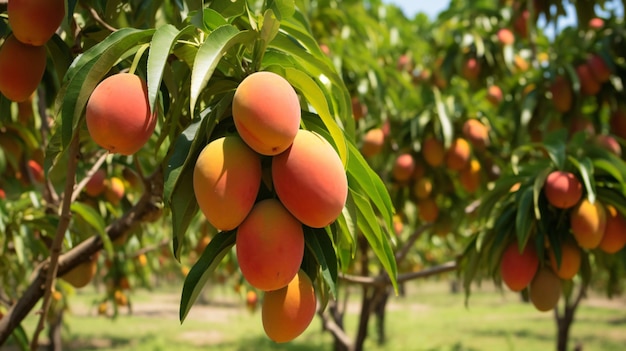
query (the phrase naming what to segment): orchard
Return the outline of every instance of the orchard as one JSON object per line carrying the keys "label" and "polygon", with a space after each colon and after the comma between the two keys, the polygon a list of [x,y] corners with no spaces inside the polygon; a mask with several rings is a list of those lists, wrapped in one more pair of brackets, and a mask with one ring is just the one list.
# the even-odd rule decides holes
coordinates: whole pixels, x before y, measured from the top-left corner
{"label": "orchard", "polygon": [[[572,349],[576,318],[592,295],[608,301],[623,301],[626,260],[626,158],[621,149],[626,141],[626,33],[623,20],[624,5],[616,1],[508,0],[454,1],[434,19],[420,13],[409,19],[399,8],[379,0],[52,1],[12,0],[0,2],[0,345],[22,350],[60,349],[72,339],[71,318],[90,296],[91,321],[114,323],[133,318],[148,294],[176,291],[177,316],[166,329],[183,331],[215,293],[236,297],[271,348],[294,345],[311,333],[322,333],[332,349],[349,351],[400,346],[393,308],[402,299],[421,300],[414,293],[424,284],[450,283],[447,304],[464,303],[469,313],[488,285],[503,295],[515,295],[530,318],[550,318],[550,346],[560,351]],[[577,336],[576,348],[588,346]]]}

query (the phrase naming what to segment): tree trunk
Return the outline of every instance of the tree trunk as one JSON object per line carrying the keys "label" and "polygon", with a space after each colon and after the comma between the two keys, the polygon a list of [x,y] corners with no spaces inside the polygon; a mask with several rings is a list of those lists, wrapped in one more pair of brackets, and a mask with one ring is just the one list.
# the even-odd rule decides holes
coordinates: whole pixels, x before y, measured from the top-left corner
{"label": "tree trunk", "polygon": [[383,345],[386,341],[385,324],[385,320],[386,308],[390,293],[389,289],[381,288],[380,294],[378,300],[375,305],[376,326],[377,334],[377,341],[379,345]]}
{"label": "tree trunk", "polygon": [[[554,314],[557,327],[557,351],[567,351],[570,331],[575,318],[575,314],[580,302],[586,291],[586,285],[582,284],[580,287],[577,295],[573,301],[567,300],[565,302],[562,315],[561,313],[560,315],[558,306],[554,310]],[[582,350],[582,345],[576,345],[576,350],[578,351]]]}
{"label": "tree trunk", "polygon": [[557,351],[566,351],[569,338],[569,334],[570,328],[574,318],[568,315],[566,306],[563,316],[560,316],[557,309],[555,309],[555,315],[557,327]]}
{"label": "tree trunk", "polygon": [[[330,301],[328,305],[328,311],[335,323],[341,330],[345,330],[344,327],[344,312],[340,309],[338,304],[334,301]],[[334,344],[333,351],[349,351],[349,345],[346,345],[340,337],[333,333],[331,333],[333,336],[333,346]]]}
{"label": "tree trunk", "polygon": [[[364,342],[367,337],[369,319],[372,309],[372,299],[375,294],[375,288],[364,285],[362,287],[362,300],[357,333],[354,345],[354,351],[362,351]],[[361,276],[366,277],[370,275],[369,266],[369,259],[368,255],[369,249],[369,245],[364,236],[359,236],[358,243],[361,256]]]}
{"label": "tree trunk", "polygon": [[49,346],[48,351],[62,351],[62,338],[63,316],[64,312],[61,308],[54,316],[51,316],[50,321],[48,333],[49,339]]}

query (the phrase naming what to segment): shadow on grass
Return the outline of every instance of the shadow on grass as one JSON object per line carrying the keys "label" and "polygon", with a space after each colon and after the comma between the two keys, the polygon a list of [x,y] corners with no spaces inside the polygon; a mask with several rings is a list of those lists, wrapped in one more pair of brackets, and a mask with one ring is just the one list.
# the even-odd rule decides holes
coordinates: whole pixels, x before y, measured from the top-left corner
{"label": "shadow on grass", "polygon": [[582,324],[603,325],[609,325],[607,326],[615,325],[619,325],[626,324],[626,317],[619,317],[609,318],[601,316],[596,317],[584,316],[575,318],[574,324]]}
{"label": "shadow on grass", "polygon": [[501,338],[513,337],[518,338],[530,339],[534,339],[542,341],[551,341],[555,339],[555,336],[551,334],[547,335],[531,331],[526,329],[520,330],[507,330],[494,329],[490,330],[484,330],[472,331],[472,334],[483,336]]}
{"label": "shadow on grass", "polygon": [[328,342],[316,341],[298,341],[298,338],[294,341],[286,343],[277,343],[272,341],[266,337],[254,337],[237,340],[237,345],[232,344],[232,350],[243,351],[319,351],[328,351],[332,350],[332,346]]}
{"label": "shadow on grass", "polygon": [[460,342],[450,346],[442,347],[431,348],[424,351],[480,351],[479,349],[470,347],[462,346],[464,345]]}
{"label": "shadow on grass", "polygon": [[127,337],[120,337],[109,336],[105,337],[97,338],[82,339],[75,339],[71,341],[64,341],[64,349],[71,350],[79,350],[83,351],[94,350],[99,350],[103,348],[120,348],[129,346],[136,341],[130,339]]}
{"label": "shadow on grass", "polygon": [[612,325],[622,325],[626,324],[626,318],[612,318],[614,319],[609,319],[607,322],[607,324]]}

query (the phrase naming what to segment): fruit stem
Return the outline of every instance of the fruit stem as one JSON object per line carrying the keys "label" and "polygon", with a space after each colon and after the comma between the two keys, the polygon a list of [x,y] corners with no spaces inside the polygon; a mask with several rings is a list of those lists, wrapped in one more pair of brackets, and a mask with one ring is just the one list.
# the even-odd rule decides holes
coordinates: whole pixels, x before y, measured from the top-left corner
{"label": "fruit stem", "polygon": [[135,71],[143,54],[148,48],[150,45],[146,43],[140,47],[135,55],[133,62],[129,70],[129,74],[134,74]]}

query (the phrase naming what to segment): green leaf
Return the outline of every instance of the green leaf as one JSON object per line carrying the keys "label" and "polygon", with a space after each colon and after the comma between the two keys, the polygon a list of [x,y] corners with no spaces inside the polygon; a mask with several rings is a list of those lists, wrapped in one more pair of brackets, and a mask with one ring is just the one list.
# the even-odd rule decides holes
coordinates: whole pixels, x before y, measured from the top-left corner
{"label": "green leaf", "polygon": [[260,39],[262,39],[264,43],[262,50],[264,52],[268,45],[275,37],[279,30],[281,23],[277,18],[274,12],[270,9],[265,11],[263,20],[263,24],[261,28]]}
{"label": "green leaf", "polygon": [[179,316],[181,323],[185,320],[186,316],[202,290],[204,286],[213,273],[218,264],[234,245],[236,240],[236,231],[228,231],[224,232],[220,232],[214,237],[211,240],[198,260],[190,270],[185,280],[183,287],[179,312]]}
{"label": "green leaf", "polygon": [[480,218],[490,218],[493,212],[499,208],[497,205],[501,201],[511,195],[511,187],[515,184],[523,181],[526,177],[518,176],[507,176],[496,180],[494,187],[489,192],[485,193],[481,199],[481,201],[478,214]]}
{"label": "green leaf", "polygon": [[196,121],[181,134],[176,142],[173,154],[166,170],[164,195],[172,212],[173,240],[173,250],[176,258],[180,258],[181,245],[188,226],[199,208],[195,197],[193,186],[193,172],[196,160],[201,151],[207,143],[217,123],[217,120],[232,103],[233,92],[224,95],[221,100],[214,104],[211,109],[207,109],[200,113],[200,121]]}
{"label": "green leaf", "polygon": [[309,77],[313,77],[319,84],[328,102],[328,108],[331,109],[331,114],[346,132],[349,135],[353,135],[354,123],[351,112],[351,98],[342,78],[337,73],[335,69],[326,58],[318,58],[305,49],[304,43],[302,43],[288,33],[280,31],[269,45],[269,49],[265,54],[263,58],[263,64],[265,67],[270,66],[279,66],[286,67],[287,64],[295,65],[298,70],[305,72]]}
{"label": "green leaf", "polygon": [[68,24],[72,24],[71,23],[73,19],[73,16],[76,5],[78,2],[78,0],[65,0],[65,18]]}
{"label": "green leaf", "polygon": [[71,211],[79,216],[91,227],[95,230],[102,240],[106,251],[111,254],[113,253],[113,248],[110,240],[106,231],[106,224],[104,220],[100,214],[92,207],[86,204],[79,202],[75,202],[71,204]]}
{"label": "green leaf", "polygon": [[101,235],[105,235],[105,229],[106,225],[104,220],[96,210],[92,207],[86,204],[79,202],[73,202],[71,205],[71,211],[79,216],[94,229],[97,233]]}
{"label": "green leaf", "polygon": [[323,228],[314,229],[308,227],[304,227],[305,241],[307,247],[313,252],[315,257],[321,268],[322,276],[327,283],[333,297],[337,297],[337,290],[336,283],[338,278],[337,259],[334,248],[329,236]]}
{"label": "green leaf", "polygon": [[533,187],[529,186],[519,190],[518,199],[518,206],[515,221],[515,227],[518,240],[518,244],[521,248],[525,246],[529,236],[534,222],[533,199],[534,194]]}
{"label": "green leaf", "polygon": [[295,11],[295,0],[268,0],[268,8],[272,9],[273,11],[280,20],[293,16]]}
{"label": "green leaf", "polygon": [[598,198],[601,199],[603,204],[610,204],[616,207],[617,210],[623,214],[626,214],[626,198],[623,191],[620,191],[616,189],[611,189],[602,187],[598,187],[597,192]]}
{"label": "green leaf", "polygon": [[393,228],[393,214],[395,211],[391,198],[383,181],[379,176],[369,165],[355,145],[350,142],[348,143],[349,157],[347,170],[349,175],[349,179],[355,182],[362,191],[362,193],[367,194],[382,216],[386,224],[389,228]]}
{"label": "green leaf", "polygon": [[20,232],[13,235],[13,239],[12,243],[14,247],[15,254],[17,261],[20,265],[24,264],[26,255],[28,254],[25,249],[24,240],[26,236],[26,228],[22,227],[19,231]]}
{"label": "green leaf", "polygon": [[202,91],[206,86],[217,66],[223,54],[229,49],[237,44],[247,44],[253,42],[259,34],[253,31],[240,31],[235,27],[231,25],[224,25],[209,34],[197,53],[194,62],[192,72],[190,98],[190,110],[194,111],[199,97]]}
{"label": "green leaf", "polygon": [[65,42],[57,35],[55,35],[45,44],[48,54],[48,56],[51,60],[53,64],[56,74],[58,80],[61,81],[65,75],[72,61],[72,55],[71,50]]}
{"label": "green leaf", "polygon": [[[346,141],[342,131],[331,115],[328,106],[328,102],[321,89],[308,74],[299,70],[291,68],[285,68],[283,72],[286,78],[294,88],[300,91],[308,102],[315,110],[319,115],[330,135],[333,143],[343,163],[344,167],[347,165],[347,150]],[[268,67],[268,69],[277,69],[277,67]]]}
{"label": "green leaf", "polygon": [[452,142],[454,135],[453,127],[451,122],[449,118],[439,90],[440,89],[434,88],[434,94],[436,105],[437,110],[437,114],[441,126],[444,139],[444,143],[447,148]]}
{"label": "green leaf", "polygon": [[[357,247],[357,243],[356,239],[357,235],[357,211],[354,202],[350,193],[348,193],[347,200],[341,214],[336,221],[337,225],[337,237],[335,241],[340,262],[342,263],[342,267],[347,267],[354,257]],[[329,233],[330,236],[333,233]]]}
{"label": "green leaf", "polygon": [[537,94],[533,91],[527,95],[523,98],[522,105],[522,110],[520,115],[519,126],[517,131],[518,135],[518,140],[524,140],[524,136],[527,134],[528,126],[532,118],[535,108],[537,104]]}
{"label": "green leaf", "polygon": [[624,183],[623,173],[618,168],[621,162],[615,163],[605,159],[594,159],[593,164],[596,176],[600,172],[598,171],[603,171],[612,176],[617,181],[620,183]]}
{"label": "green leaf", "polygon": [[193,27],[189,26],[180,31],[172,25],[168,24],[158,28],[154,34],[150,46],[150,50],[147,63],[147,74],[148,96],[151,111],[154,111],[157,99],[159,89],[163,77],[164,69],[171,51],[180,36],[192,31]]}
{"label": "green leaf", "polygon": [[564,127],[553,132],[547,134],[543,141],[538,145],[543,147],[552,161],[558,169],[563,169],[566,157],[567,131]]}
{"label": "green leaf", "polygon": [[389,275],[390,279],[395,290],[397,291],[397,268],[394,254],[389,242],[385,236],[378,221],[375,213],[369,201],[365,196],[354,191],[351,191],[358,212],[359,220],[357,224],[359,228],[369,243],[372,249],[386,271]]}
{"label": "green leaf", "polygon": [[570,162],[579,170],[581,176],[587,192],[587,198],[591,203],[595,203],[596,195],[595,182],[593,178],[594,171],[592,159],[585,157],[579,160],[573,157],[569,157]]}
{"label": "green leaf", "polygon": [[181,245],[185,232],[199,208],[195,196],[193,185],[193,168],[189,167],[183,167],[189,157],[191,150],[191,146],[202,123],[201,120],[190,125],[177,139],[174,146],[174,151],[170,159],[166,170],[164,192],[164,196],[172,213],[173,239],[173,253],[176,258],[180,257]]}
{"label": "green leaf", "polygon": [[[374,172],[355,145],[350,141],[346,139],[346,144],[348,148],[348,158],[347,171],[349,184],[351,189],[357,189],[361,193],[367,194],[382,216],[386,224],[389,228],[393,228],[393,219],[394,207],[385,185],[381,178]],[[319,133],[327,139],[331,138],[328,132],[320,122],[321,120],[306,112],[303,116],[303,121],[307,128]]]}
{"label": "green leaf", "polygon": [[537,175],[533,184],[533,204],[534,216],[536,220],[541,220],[541,214],[539,204],[539,199],[546,179],[548,175],[552,172],[553,168],[547,168],[541,172]]}
{"label": "green leaf", "polygon": [[214,10],[206,7],[203,11],[198,11],[194,14],[191,17],[190,23],[196,27],[206,32],[210,32],[214,30],[220,26],[228,24],[228,22],[221,14]]}
{"label": "green leaf", "polygon": [[592,159],[594,168],[594,176],[597,177],[603,171],[615,178],[616,181],[623,183],[626,178],[626,163],[621,158],[609,151],[601,147],[594,147],[593,145],[586,148],[586,155]]}
{"label": "green leaf", "polygon": [[515,223],[516,209],[514,203],[509,203],[500,211],[495,219],[494,223],[493,228],[490,232],[495,233],[494,244],[496,246],[500,246],[505,243],[505,238],[509,235],[511,228],[515,228]]}
{"label": "green leaf", "polygon": [[281,21],[281,30],[295,40],[304,48],[317,58],[325,58],[325,54],[321,50],[318,42],[310,33],[311,29],[303,23],[306,19],[302,18],[300,14],[299,15]]}
{"label": "green leaf", "polygon": [[21,350],[28,350],[30,349],[29,340],[28,336],[22,325],[23,324],[19,324],[13,331],[11,334],[12,340]]}
{"label": "green leaf", "polygon": [[237,17],[245,13],[246,0],[230,0],[228,1],[212,1],[210,7],[212,9],[226,18]]}

